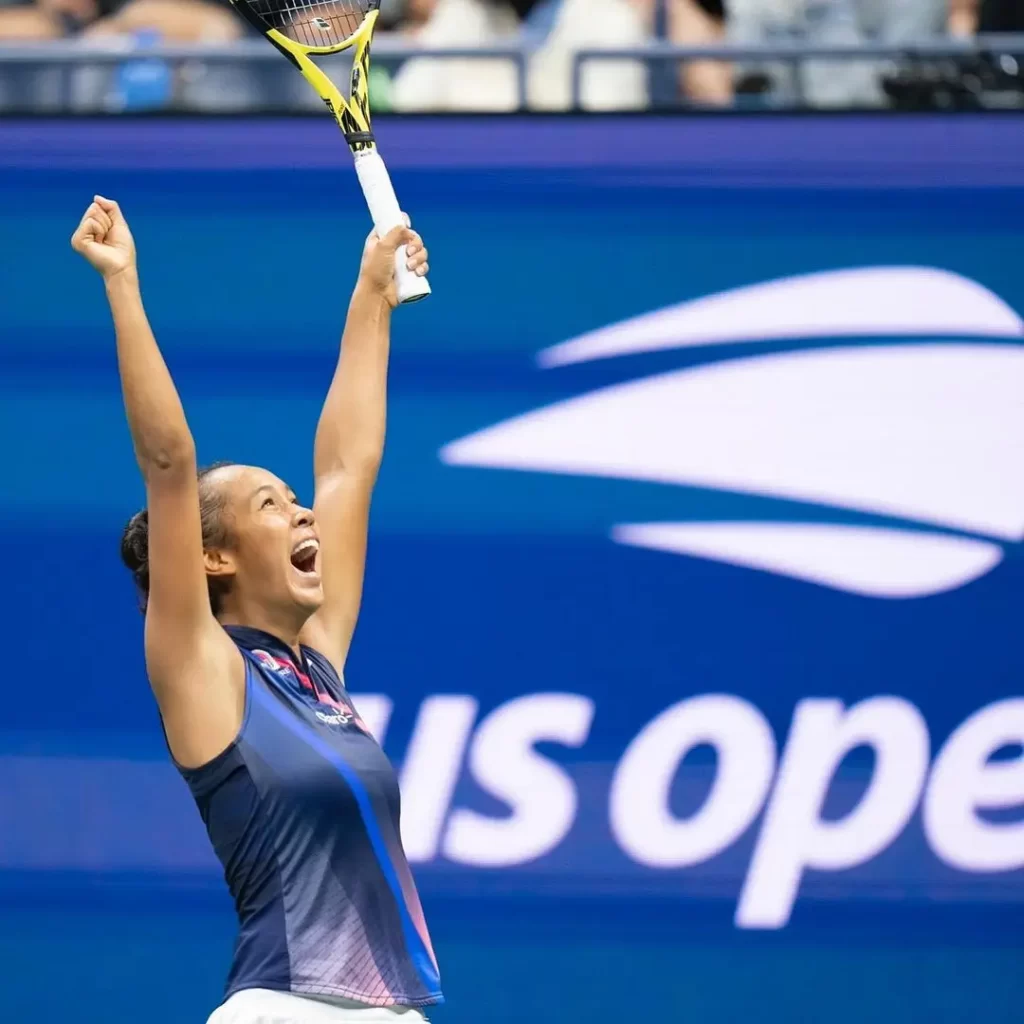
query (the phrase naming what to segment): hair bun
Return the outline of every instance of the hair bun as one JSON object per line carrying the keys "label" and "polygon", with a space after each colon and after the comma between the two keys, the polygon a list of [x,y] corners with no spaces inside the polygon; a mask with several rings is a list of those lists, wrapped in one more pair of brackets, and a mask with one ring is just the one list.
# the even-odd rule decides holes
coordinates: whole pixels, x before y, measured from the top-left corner
{"label": "hair bun", "polygon": [[[227,500],[223,489],[215,486],[207,479],[213,471],[238,464],[230,462],[219,462],[199,471],[197,475],[201,534],[204,549],[228,546],[233,538],[225,521],[224,511]],[[120,556],[123,563],[132,574],[139,598],[140,610],[145,614],[148,603],[150,584],[148,511],[144,509],[133,516],[125,525],[120,544]],[[215,616],[219,614],[223,599],[230,587],[230,581],[210,576],[206,579],[211,609]]]}
{"label": "hair bun", "polygon": [[123,532],[120,550],[121,558],[126,567],[137,577],[141,573],[148,574],[148,513],[145,509],[134,515],[128,522]]}

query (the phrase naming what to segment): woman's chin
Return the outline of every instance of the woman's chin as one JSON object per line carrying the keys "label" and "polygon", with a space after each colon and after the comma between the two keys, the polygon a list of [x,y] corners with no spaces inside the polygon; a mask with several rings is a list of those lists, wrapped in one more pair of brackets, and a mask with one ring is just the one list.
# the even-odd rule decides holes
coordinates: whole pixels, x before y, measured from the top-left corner
{"label": "woman's chin", "polygon": [[322,583],[318,573],[302,573],[294,572],[292,577],[299,577],[290,581],[290,588],[293,598],[300,607],[314,611],[320,607],[324,599]]}

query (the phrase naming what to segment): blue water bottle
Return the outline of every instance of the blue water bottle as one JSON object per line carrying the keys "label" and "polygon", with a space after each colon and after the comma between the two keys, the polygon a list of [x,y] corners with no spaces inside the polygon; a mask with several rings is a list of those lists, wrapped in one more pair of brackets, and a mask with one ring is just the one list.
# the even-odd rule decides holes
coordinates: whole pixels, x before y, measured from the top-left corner
{"label": "blue water bottle", "polygon": [[[171,67],[166,61],[153,57],[142,59],[133,59],[122,64],[116,69],[113,89],[115,106],[122,111],[138,111],[158,109],[168,106],[172,98],[173,80]],[[160,33],[151,29],[136,31],[132,36],[135,51],[155,48],[161,41]]]}

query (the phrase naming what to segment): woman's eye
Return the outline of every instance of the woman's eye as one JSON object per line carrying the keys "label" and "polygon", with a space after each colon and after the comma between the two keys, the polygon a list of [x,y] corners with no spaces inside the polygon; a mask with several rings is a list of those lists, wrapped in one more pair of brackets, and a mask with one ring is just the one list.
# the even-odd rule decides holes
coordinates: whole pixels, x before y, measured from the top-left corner
{"label": "woman's eye", "polygon": [[269,507],[273,507],[275,503],[273,497],[266,497],[261,505],[261,510]]}

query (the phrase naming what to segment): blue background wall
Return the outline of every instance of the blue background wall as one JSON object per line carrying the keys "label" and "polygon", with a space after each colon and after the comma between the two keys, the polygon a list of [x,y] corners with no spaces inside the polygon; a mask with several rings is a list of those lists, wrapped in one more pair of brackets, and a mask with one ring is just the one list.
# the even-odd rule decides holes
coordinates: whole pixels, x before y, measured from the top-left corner
{"label": "blue background wall", "polygon": [[[618,1021],[651,1012],[666,1020],[1016,1021],[1024,1004],[1024,879],[1020,868],[987,876],[950,870],[926,847],[917,816],[887,851],[851,873],[810,873],[787,927],[762,933],[735,928],[732,917],[759,823],[702,871],[642,869],[614,846],[604,809],[612,769],[643,725],[674,702],[696,694],[733,693],[760,709],[781,747],[801,698],[899,695],[922,710],[936,752],[953,729],[985,704],[1021,694],[1023,561],[1018,537],[993,571],[959,589],[910,601],[878,600],[727,565],[612,545],[610,525],[697,501],[710,516],[732,519],[734,497],[621,481],[448,467],[437,457],[442,445],[511,416],[644,373],[746,355],[695,350],[539,372],[534,355],[546,346],[659,307],[789,275],[872,265],[935,266],[973,279],[1024,313],[1019,254],[1024,218],[1024,141],[1011,118],[383,122],[380,133],[402,199],[431,246],[435,297],[396,316],[389,449],[376,500],[365,608],[347,672],[350,688],[395,702],[385,747],[401,762],[422,700],[436,694],[472,694],[484,715],[526,693],[575,692],[593,699],[596,716],[582,747],[541,746],[576,781],[581,805],[565,843],[533,864],[499,870],[469,869],[438,857],[416,867],[449,995],[438,1021]],[[94,191],[119,199],[136,233],[147,308],[181,390],[202,457],[263,463],[308,493],[312,434],[367,223],[345,151],[328,122],[13,122],[0,126],[0,430],[6,458],[0,481],[0,611],[8,634],[0,750],[0,1020],[200,1021],[219,998],[234,925],[184,788],[163,761],[162,739],[141,663],[141,623],[116,553],[120,526],[143,500],[122,415],[108,320],[98,279],[70,253],[66,240]],[[501,818],[510,812],[463,770],[453,803]],[[872,761],[856,753],[844,763],[846,813],[865,787]],[[706,787],[714,761],[701,747],[688,762]],[[697,806],[679,789],[672,810],[684,816]]]}

